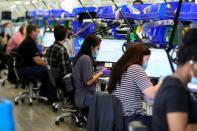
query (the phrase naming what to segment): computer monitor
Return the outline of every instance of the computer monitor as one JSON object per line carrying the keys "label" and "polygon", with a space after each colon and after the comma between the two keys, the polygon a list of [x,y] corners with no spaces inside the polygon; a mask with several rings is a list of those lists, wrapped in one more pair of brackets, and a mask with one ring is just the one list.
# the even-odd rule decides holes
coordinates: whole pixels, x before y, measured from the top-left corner
{"label": "computer monitor", "polygon": [[73,54],[75,57],[79,51],[84,40],[84,38],[82,37],[77,37],[73,40],[74,45],[74,49]]}
{"label": "computer monitor", "polygon": [[122,46],[126,41],[127,40],[123,40],[109,39],[102,39],[100,49],[98,55],[96,59],[96,61],[102,62],[106,62],[113,63],[117,62],[119,58],[123,55]]}
{"label": "computer monitor", "polygon": [[151,77],[159,78],[160,77],[164,77],[172,74],[173,73],[167,53],[164,49],[160,49],[150,48],[151,52],[151,54],[150,58],[148,62],[148,68],[145,70],[148,76]]}
{"label": "computer monitor", "polygon": [[40,29],[40,35],[43,36],[45,31],[45,29],[46,28],[42,27]]}
{"label": "computer monitor", "polygon": [[54,42],[55,41],[54,34],[53,32],[45,32],[43,38],[43,46],[46,47],[46,48],[51,46]]}
{"label": "computer monitor", "polygon": [[12,29],[12,33],[18,32],[20,27],[21,26],[13,26]]}

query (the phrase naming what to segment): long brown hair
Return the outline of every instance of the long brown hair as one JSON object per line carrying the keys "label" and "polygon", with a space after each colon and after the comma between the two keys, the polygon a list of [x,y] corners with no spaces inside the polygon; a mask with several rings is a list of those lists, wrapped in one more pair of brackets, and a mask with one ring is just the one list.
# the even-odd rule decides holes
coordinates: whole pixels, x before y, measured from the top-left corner
{"label": "long brown hair", "polygon": [[143,63],[143,56],[146,55],[150,55],[151,52],[150,51],[146,45],[140,43],[138,44],[134,44],[130,46],[118,61],[114,66],[112,70],[112,71],[108,86],[108,92],[111,93],[116,89],[116,85],[117,83],[120,84],[121,79],[122,75],[127,69],[130,66],[134,64],[142,65]]}

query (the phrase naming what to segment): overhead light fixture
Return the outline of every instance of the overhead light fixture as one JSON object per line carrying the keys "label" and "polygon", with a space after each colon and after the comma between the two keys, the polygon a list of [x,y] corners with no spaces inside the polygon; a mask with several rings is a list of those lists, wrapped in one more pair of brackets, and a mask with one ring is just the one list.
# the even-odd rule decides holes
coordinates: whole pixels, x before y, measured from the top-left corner
{"label": "overhead light fixture", "polygon": [[62,9],[70,13],[72,13],[73,9],[75,6],[76,5],[75,0],[63,0],[60,5]]}
{"label": "overhead light fixture", "polygon": [[22,4],[22,1],[16,1],[15,4]]}
{"label": "overhead light fixture", "polygon": [[25,2],[26,5],[31,4],[28,0],[27,2]]}
{"label": "overhead light fixture", "polygon": [[13,5],[9,7],[11,9],[16,8],[16,5]]}
{"label": "overhead light fixture", "polygon": [[32,3],[37,3],[38,1],[37,0],[33,0],[33,1],[30,2]]}

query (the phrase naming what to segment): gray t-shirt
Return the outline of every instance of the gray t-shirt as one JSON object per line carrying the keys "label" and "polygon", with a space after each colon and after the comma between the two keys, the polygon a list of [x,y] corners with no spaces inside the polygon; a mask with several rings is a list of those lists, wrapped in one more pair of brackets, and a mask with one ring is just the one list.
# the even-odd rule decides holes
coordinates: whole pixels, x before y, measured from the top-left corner
{"label": "gray t-shirt", "polygon": [[83,108],[85,107],[84,102],[85,97],[88,95],[90,96],[94,94],[95,90],[95,86],[93,85],[92,87],[88,87],[86,83],[87,83],[88,80],[90,80],[93,74],[93,64],[90,57],[87,55],[82,55],[77,61],[74,67],[73,66],[72,74],[74,82],[75,88],[75,103],[79,108]]}

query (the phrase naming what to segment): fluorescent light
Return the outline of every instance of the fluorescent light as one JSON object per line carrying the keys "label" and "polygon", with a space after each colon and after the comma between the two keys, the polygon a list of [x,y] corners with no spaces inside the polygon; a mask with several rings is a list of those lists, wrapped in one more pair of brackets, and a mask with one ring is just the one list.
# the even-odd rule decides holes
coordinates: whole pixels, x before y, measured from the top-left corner
{"label": "fluorescent light", "polygon": [[22,1],[16,1],[15,4],[22,4]]}
{"label": "fluorescent light", "polygon": [[62,9],[70,13],[72,13],[73,9],[74,8],[76,3],[75,2],[74,0],[66,0],[62,1],[60,5],[61,5]]}
{"label": "fluorescent light", "polygon": [[11,9],[16,8],[16,5],[13,5],[9,7]]}
{"label": "fluorescent light", "polygon": [[38,1],[37,0],[33,0],[32,3],[37,3]]}
{"label": "fluorescent light", "polygon": [[30,4],[30,2],[25,2],[26,5]]}

